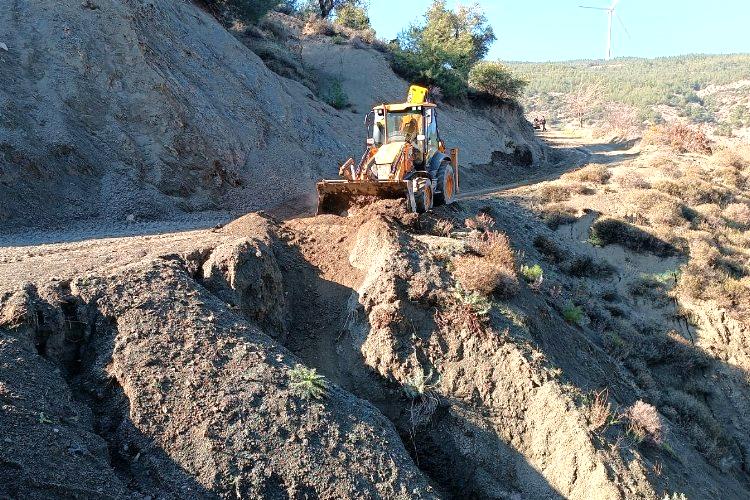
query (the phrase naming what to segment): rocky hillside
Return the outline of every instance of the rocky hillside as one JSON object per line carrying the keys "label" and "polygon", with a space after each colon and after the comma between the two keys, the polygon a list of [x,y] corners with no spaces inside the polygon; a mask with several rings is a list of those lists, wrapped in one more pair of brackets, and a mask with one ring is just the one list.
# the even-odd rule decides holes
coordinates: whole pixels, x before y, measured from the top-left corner
{"label": "rocky hillside", "polygon": [[[393,74],[383,54],[364,44],[341,43],[341,38],[303,33],[302,26],[277,16],[289,31],[276,46],[317,82],[338,78],[353,105],[351,109],[337,111],[315,95],[326,89],[275,74],[248,46],[251,37],[243,31],[228,32],[214,18],[190,2],[159,0],[145,3],[136,0],[65,3],[46,1],[14,2],[0,12],[0,31],[8,50],[0,50],[0,226],[5,230],[32,226],[65,228],[77,221],[96,219],[100,225],[178,217],[186,213],[236,213],[289,205],[299,213],[311,205],[314,181],[337,173],[337,164],[361,150],[364,137],[363,114],[374,102],[402,100],[408,85]],[[543,161],[544,153],[517,108],[479,110],[468,107],[445,106],[440,125],[448,142],[462,147],[462,163],[470,172],[472,164],[488,164],[496,151],[512,160],[522,156],[526,165]]]}

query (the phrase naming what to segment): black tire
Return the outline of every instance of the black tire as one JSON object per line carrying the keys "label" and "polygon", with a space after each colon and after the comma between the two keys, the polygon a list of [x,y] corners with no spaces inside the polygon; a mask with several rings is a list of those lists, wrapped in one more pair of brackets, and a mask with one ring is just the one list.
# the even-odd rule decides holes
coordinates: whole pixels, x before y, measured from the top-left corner
{"label": "black tire", "polygon": [[433,192],[430,179],[424,178],[418,178],[416,181],[416,185],[414,193],[416,213],[423,213],[429,211],[433,205]]}
{"label": "black tire", "polygon": [[453,203],[455,201],[456,191],[456,187],[454,170],[452,164],[445,162],[439,167],[437,178],[438,185],[437,187],[437,191],[434,195],[434,205],[437,206]]}

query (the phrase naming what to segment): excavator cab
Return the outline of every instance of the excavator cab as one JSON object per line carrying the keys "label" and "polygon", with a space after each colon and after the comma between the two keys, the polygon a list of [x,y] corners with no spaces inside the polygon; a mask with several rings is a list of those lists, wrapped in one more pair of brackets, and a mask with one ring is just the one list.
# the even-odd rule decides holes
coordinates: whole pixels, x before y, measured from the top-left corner
{"label": "excavator cab", "polygon": [[339,168],[340,180],[325,180],[318,183],[318,213],[339,213],[345,211],[357,196],[370,196],[378,198],[406,198],[408,207],[414,212],[424,212],[439,204],[452,203],[458,190],[458,177],[457,148],[452,149],[448,155],[438,133],[436,104],[427,101],[427,88],[411,85],[406,102],[376,105],[364,120],[367,131],[366,150],[358,163],[352,157]]}

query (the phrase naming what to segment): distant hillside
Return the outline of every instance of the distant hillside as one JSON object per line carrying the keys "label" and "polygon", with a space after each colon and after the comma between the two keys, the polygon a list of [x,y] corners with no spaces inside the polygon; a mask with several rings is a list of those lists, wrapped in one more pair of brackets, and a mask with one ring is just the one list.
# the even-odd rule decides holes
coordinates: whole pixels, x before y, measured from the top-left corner
{"label": "distant hillside", "polygon": [[[529,81],[524,98],[524,103],[530,112],[546,112],[554,119],[564,119],[573,115],[569,95],[586,87],[595,87],[589,120],[600,117],[606,102],[617,102],[633,107],[641,121],[659,122],[675,115],[696,123],[704,122],[724,127],[740,128],[750,126],[747,97],[750,92],[750,54],[732,55],[693,55],[652,59],[624,58],[607,62],[590,60],[546,63],[510,63],[515,72]],[[726,99],[726,93],[737,98]],[[746,85],[736,83],[745,81]]]}

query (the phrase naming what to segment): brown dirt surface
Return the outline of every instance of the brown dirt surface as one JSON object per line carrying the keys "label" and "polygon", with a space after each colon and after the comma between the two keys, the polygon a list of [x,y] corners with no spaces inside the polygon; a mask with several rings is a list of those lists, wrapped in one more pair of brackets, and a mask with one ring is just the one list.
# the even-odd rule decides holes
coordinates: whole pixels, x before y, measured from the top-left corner
{"label": "brown dirt surface", "polygon": [[[50,291],[37,293],[33,287],[3,297],[2,363],[29,358],[27,371],[3,371],[3,395],[7,427],[16,429],[3,447],[3,460],[18,472],[6,485],[7,494],[37,496],[49,491],[75,496],[77,490],[170,497],[198,496],[261,497],[312,495],[328,498],[360,496],[432,496],[431,489],[411,461],[390,422],[372,406],[330,383],[322,401],[306,401],[290,388],[289,371],[300,361],[258,328],[262,324],[278,337],[278,310],[285,309],[284,290],[291,282],[282,285],[266,218],[248,217],[223,229],[227,242],[183,254],[170,253],[129,263],[104,275],[91,274],[51,285]],[[62,484],[53,476],[23,482],[38,468],[57,472],[53,460],[65,456],[70,473]],[[54,405],[40,395],[55,389],[55,383],[70,395]],[[96,459],[105,472],[95,476],[85,465]],[[67,452],[72,440],[89,450],[79,455]],[[82,413],[87,420],[70,424],[67,420]],[[22,456],[12,454],[13,448],[26,450]],[[44,392],[28,391],[30,384]]]}
{"label": "brown dirt surface", "polygon": [[[604,498],[654,498],[666,491],[742,497],[747,490],[745,466],[747,401],[742,376],[741,327],[697,307],[698,328],[680,326],[665,286],[652,277],[679,266],[685,257],[630,249],[613,241],[602,249],[585,242],[600,215],[623,217],[605,197],[618,195],[619,179],[642,160],[611,147],[596,154],[594,145],[587,157],[601,160],[613,174],[606,184],[591,181],[592,194],[575,194],[554,210],[586,211],[550,229],[538,214],[545,212],[532,185],[503,193],[468,196],[458,203],[418,217],[405,211],[403,202],[386,200],[353,208],[347,217],[328,215],[277,222],[265,215],[250,215],[211,230],[2,249],[0,315],[3,371],[2,396],[4,425],[14,430],[3,444],[2,464],[8,495],[43,497],[50,494],[93,496],[100,490],[126,496],[233,496],[316,495],[322,497],[382,496],[586,498],[595,490]],[[486,230],[506,232],[515,255],[509,265],[541,263],[545,275],[539,283],[520,283],[514,296],[494,294],[484,306],[457,289],[453,259],[475,252],[476,235]],[[662,444],[639,442],[630,431],[627,410],[640,400],[657,408]],[[307,400],[291,386],[291,372],[299,364],[316,368],[328,385],[325,398]],[[593,397],[606,387],[610,416],[594,415]],[[564,319],[574,304],[584,313],[574,321]],[[734,353],[727,364],[716,355]],[[40,467],[55,475],[33,474]]]}

